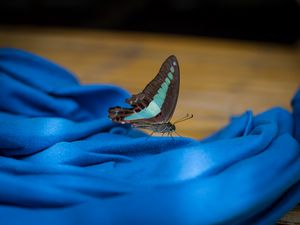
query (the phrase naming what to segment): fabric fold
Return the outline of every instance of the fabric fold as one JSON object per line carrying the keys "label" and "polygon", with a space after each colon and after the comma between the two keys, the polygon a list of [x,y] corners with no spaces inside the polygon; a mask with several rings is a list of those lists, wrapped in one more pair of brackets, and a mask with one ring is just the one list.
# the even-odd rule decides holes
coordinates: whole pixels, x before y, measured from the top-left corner
{"label": "fabric fold", "polygon": [[117,105],[124,105],[124,99],[130,96],[128,92],[113,85],[104,84],[82,85],[72,73],[57,65],[36,55],[15,49],[0,49],[0,224],[42,224],[59,224],[64,225],[79,224],[125,224],[220,225],[248,225],[273,224],[300,202],[300,149],[299,144],[300,90],[292,100],[293,112],[276,107],[254,116],[250,110],[239,116],[232,117],[229,124],[214,134],[202,140],[179,137],[154,137],[148,138],[146,134],[129,126],[112,123],[107,117],[107,108]]}

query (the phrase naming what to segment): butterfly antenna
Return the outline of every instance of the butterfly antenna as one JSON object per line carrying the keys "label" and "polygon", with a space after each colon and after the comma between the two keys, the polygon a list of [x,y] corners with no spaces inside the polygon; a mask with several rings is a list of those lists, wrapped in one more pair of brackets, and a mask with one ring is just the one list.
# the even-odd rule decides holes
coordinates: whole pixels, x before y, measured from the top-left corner
{"label": "butterfly antenna", "polygon": [[174,124],[185,121],[186,120],[193,118],[193,114],[188,114],[182,118],[178,120],[173,123]]}

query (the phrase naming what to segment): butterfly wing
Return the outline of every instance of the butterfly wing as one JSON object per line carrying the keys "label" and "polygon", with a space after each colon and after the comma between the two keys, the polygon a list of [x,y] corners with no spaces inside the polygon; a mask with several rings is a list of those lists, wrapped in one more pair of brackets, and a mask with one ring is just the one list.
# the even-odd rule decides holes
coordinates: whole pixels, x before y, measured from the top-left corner
{"label": "butterfly wing", "polygon": [[110,108],[109,112],[109,116],[113,121],[121,123],[142,124],[149,124],[164,123],[169,122],[173,114],[176,107],[179,91],[180,77],[179,66],[176,57],[172,55],[165,60],[156,76],[144,89],[141,93],[134,95],[130,98],[125,101],[133,107],[131,108],[126,108],[116,107]]}

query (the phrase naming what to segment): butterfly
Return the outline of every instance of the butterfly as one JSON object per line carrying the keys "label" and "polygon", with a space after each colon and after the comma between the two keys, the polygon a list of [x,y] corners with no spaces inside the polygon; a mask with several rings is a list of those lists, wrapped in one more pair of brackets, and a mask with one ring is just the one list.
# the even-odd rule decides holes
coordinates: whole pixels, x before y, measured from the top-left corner
{"label": "butterfly", "polygon": [[119,106],[116,106],[109,109],[109,118],[116,123],[129,124],[136,128],[147,129],[152,131],[151,136],[154,132],[172,134],[172,132],[176,132],[175,124],[182,121],[192,118],[194,116],[188,114],[184,117],[176,122],[172,123],[170,121],[175,110],[179,93],[180,77],[179,65],[177,59],[174,55],[170,55],[163,63],[158,73],[152,81],[146,86],[142,92],[133,95],[124,101],[132,106],[129,108],[123,108]]}

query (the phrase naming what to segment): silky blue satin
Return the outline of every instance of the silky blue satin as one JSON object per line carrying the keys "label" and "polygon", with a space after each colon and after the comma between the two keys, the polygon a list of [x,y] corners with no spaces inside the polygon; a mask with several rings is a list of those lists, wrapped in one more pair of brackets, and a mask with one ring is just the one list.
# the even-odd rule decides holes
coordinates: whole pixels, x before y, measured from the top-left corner
{"label": "silky blue satin", "polygon": [[129,96],[128,92],[116,86],[104,84],[94,85],[82,85],[73,74],[61,67],[36,55],[16,49],[0,49],[0,224],[57,225],[89,224],[114,225],[154,224],[173,225],[246,225],[273,224],[300,201],[300,91],[292,101],[293,113],[281,108],[274,108],[254,116],[250,110],[239,116],[233,117],[228,125],[215,134],[201,141],[185,138],[153,137],[149,138],[142,132],[129,127],[112,123],[107,116],[108,108],[117,105],[124,105],[124,100]]}

